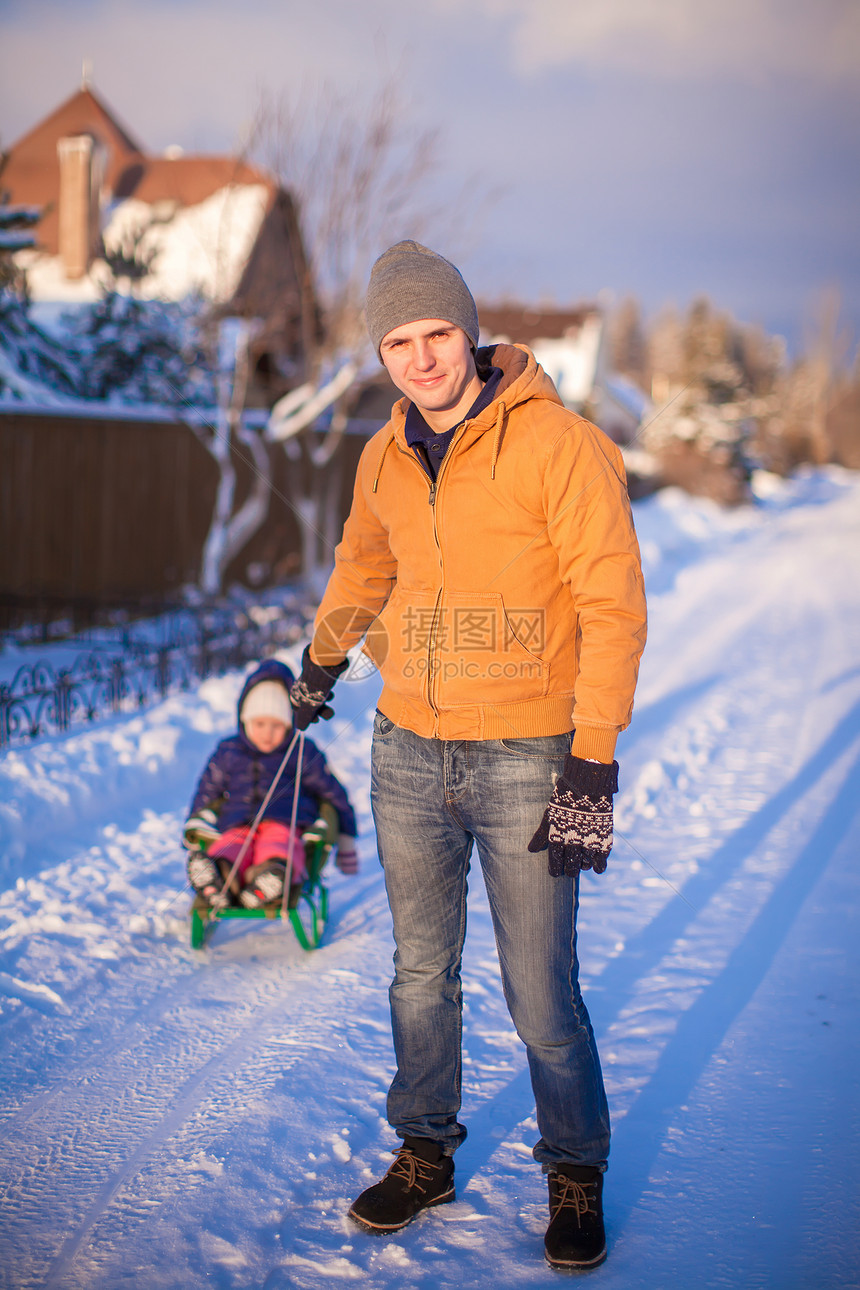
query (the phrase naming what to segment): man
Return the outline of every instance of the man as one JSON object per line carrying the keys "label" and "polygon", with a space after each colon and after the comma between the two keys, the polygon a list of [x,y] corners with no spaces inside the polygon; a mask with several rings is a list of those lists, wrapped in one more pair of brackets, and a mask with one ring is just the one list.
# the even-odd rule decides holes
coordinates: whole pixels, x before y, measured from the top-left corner
{"label": "man", "polygon": [[580,869],[604,870],[612,841],[612,797],[617,787],[616,736],[628,724],[646,624],[639,558],[619,451],[598,429],[563,407],[554,386],[525,347],[502,345],[478,351],[478,316],[473,298],[455,266],[423,246],[407,240],[389,249],[373,267],[366,302],[367,325],[378,354],[404,398],[361,455],[352,508],[292,698],[299,728],[332,710],[325,706],[351,646],[364,636],[384,682],[374,725],[371,800],[397,946],[390,1000],[397,1069],[388,1097],[388,1119],[402,1142],[389,1173],[355,1200],[349,1216],[377,1233],[399,1230],[421,1210],[455,1199],[452,1155],[467,1133],[459,1122],[461,1063],[461,954],[465,932],[466,880],[473,844],[481,862],[494,926],[506,1001],[527,1051],[541,1137],[533,1152],[548,1176],[551,1220],[545,1239],[547,1260],[558,1268],[590,1268],[605,1258],[601,1187],[609,1149],[609,1119],[597,1050],[578,982],[575,929]]}

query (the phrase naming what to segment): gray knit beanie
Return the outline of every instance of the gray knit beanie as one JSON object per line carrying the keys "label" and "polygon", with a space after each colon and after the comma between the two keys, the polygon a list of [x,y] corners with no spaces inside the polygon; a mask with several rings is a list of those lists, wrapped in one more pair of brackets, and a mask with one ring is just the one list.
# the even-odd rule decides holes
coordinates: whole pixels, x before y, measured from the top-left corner
{"label": "gray knit beanie", "polygon": [[443,319],[461,328],[476,349],[478,344],[479,324],[475,301],[457,268],[445,258],[413,240],[404,240],[391,247],[379,257],[372,269],[366,297],[366,321],[371,340],[378,355],[382,339],[396,327],[425,319]]}

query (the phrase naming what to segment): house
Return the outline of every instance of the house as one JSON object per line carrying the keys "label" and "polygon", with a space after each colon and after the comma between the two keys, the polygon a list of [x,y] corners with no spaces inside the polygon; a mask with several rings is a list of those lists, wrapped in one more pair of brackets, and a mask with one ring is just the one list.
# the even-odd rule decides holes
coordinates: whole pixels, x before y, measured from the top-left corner
{"label": "house", "polygon": [[85,80],[81,88],[11,146],[1,176],[8,203],[42,211],[36,246],[17,252],[16,262],[26,273],[30,297],[36,305],[77,305],[97,300],[107,287],[117,285],[142,299],[180,300],[196,294],[214,315],[235,315],[263,320],[254,344],[259,403],[270,403],[303,378],[304,350],[309,328],[318,334],[319,320],[292,196],[260,168],[232,155],[187,155],[176,146],[159,155],[152,155]]}
{"label": "house", "polygon": [[[275,402],[308,379],[309,349],[320,339],[321,320],[292,195],[257,165],[233,156],[189,156],[177,147],[155,156],[87,82],[12,145],[0,162],[0,263],[3,281],[16,286],[17,271],[25,271],[31,306],[10,290],[0,302],[18,328],[0,337],[0,388],[13,393],[0,401],[0,452],[10,505],[0,509],[0,621],[51,622],[57,617],[88,622],[113,611],[148,612],[181,596],[183,587],[199,580],[211,544],[224,555],[218,576],[251,584],[261,568],[272,578],[288,576],[301,544],[300,524],[286,499],[296,471],[280,447],[263,443],[261,431]],[[251,320],[248,377],[238,415],[204,378],[200,400],[171,384],[172,363],[194,372],[200,345],[228,359],[227,343],[240,334],[236,318]],[[115,362],[119,377],[107,395],[82,393],[76,380],[82,365],[93,319],[100,320],[100,362]],[[185,314],[193,315],[189,353],[183,351]],[[238,538],[217,546],[238,516]],[[69,378],[59,391],[56,363]],[[167,388],[175,397],[160,402],[156,390]]]}
{"label": "house", "polygon": [[500,305],[479,304],[482,345],[502,342],[526,344],[553,381],[565,405],[594,421],[618,443],[627,443],[637,431],[642,412],[619,379],[607,370],[604,317],[598,306],[585,305],[570,309],[544,308],[505,303]]}
{"label": "house", "polygon": [[594,387],[600,353],[603,328],[602,318],[597,308],[588,306],[565,310],[527,306],[507,303],[497,306],[479,304],[480,344],[485,345],[501,342],[526,344],[534,353],[538,361],[553,381],[566,406],[581,412],[589,405]]}

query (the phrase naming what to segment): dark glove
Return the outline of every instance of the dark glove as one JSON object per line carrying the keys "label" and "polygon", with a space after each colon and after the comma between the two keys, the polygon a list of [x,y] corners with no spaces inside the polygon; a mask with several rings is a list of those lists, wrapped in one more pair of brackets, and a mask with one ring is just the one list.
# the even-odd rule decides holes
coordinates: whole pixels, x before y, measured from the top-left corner
{"label": "dark glove", "polygon": [[618,788],[618,765],[588,761],[568,754],[562,776],[558,780],[542,820],[528,847],[533,854],[548,848],[548,868],[551,876],[576,875],[581,870],[593,868],[597,875],[605,871],[613,840],[613,812],[612,797]]}
{"label": "dark glove", "polygon": [[303,653],[301,674],[290,690],[290,699],[294,715],[294,727],[301,732],[321,717],[327,720],[333,715],[333,709],[325,704],[331,695],[335,682],[348,665],[347,659],[331,668],[324,668],[311,659],[309,645]]}

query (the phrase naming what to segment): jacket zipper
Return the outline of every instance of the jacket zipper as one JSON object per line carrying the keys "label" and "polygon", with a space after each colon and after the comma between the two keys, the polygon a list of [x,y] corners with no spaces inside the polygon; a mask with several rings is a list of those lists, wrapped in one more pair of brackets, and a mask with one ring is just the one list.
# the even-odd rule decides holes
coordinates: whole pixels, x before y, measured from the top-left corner
{"label": "jacket zipper", "polygon": [[427,693],[428,703],[434,716],[434,737],[438,737],[438,720],[439,712],[435,697],[437,689],[438,667],[434,672],[434,661],[437,651],[437,642],[439,633],[443,626],[440,611],[440,603],[443,597],[446,575],[438,529],[436,502],[440,483],[448,462],[455,447],[463,436],[469,423],[465,421],[449,446],[439,466],[436,478],[432,480],[428,499],[433,511],[433,533],[439,555],[441,574],[441,584],[437,597],[428,642],[428,682]]}
{"label": "jacket zipper", "polygon": [[[432,657],[433,643],[441,593],[441,588],[438,592],[428,635],[426,662],[427,667],[426,680],[427,702],[434,714],[434,722],[438,715],[432,701],[431,693],[432,677]],[[424,480],[428,478],[426,471],[413,451],[409,448],[403,449],[395,438],[395,444],[397,451],[409,458],[420,472]],[[435,506],[436,488],[437,480],[430,480],[429,497],[430,506]],[[433,524],[434,536],[437,547],[440,551],[440,566],[441,564],[441,550],[436,530],[434,509]]]}
{"label": "jacket zipper", "polygon": [[[439,484],[453,450],[462,437],[469,422],[464,421],[441,461],[435,480],[431,478],[428,496],[428,501],[433,510],[433,533],[439,555],[442,580],[437,596],[428,636],[427,655],[427,702],[434,716],[434,737],[438,737],[438,708],[434,700],[436,674],[433,667],[436,643],[441,625],[440,612],[440,604],[444,590],[445,572],[438,532],[436,502]],[[409,449],[404,450],[397,442],[398,451],[412,458],[417,467],[426,478],[426,472],[415,454]]]}

